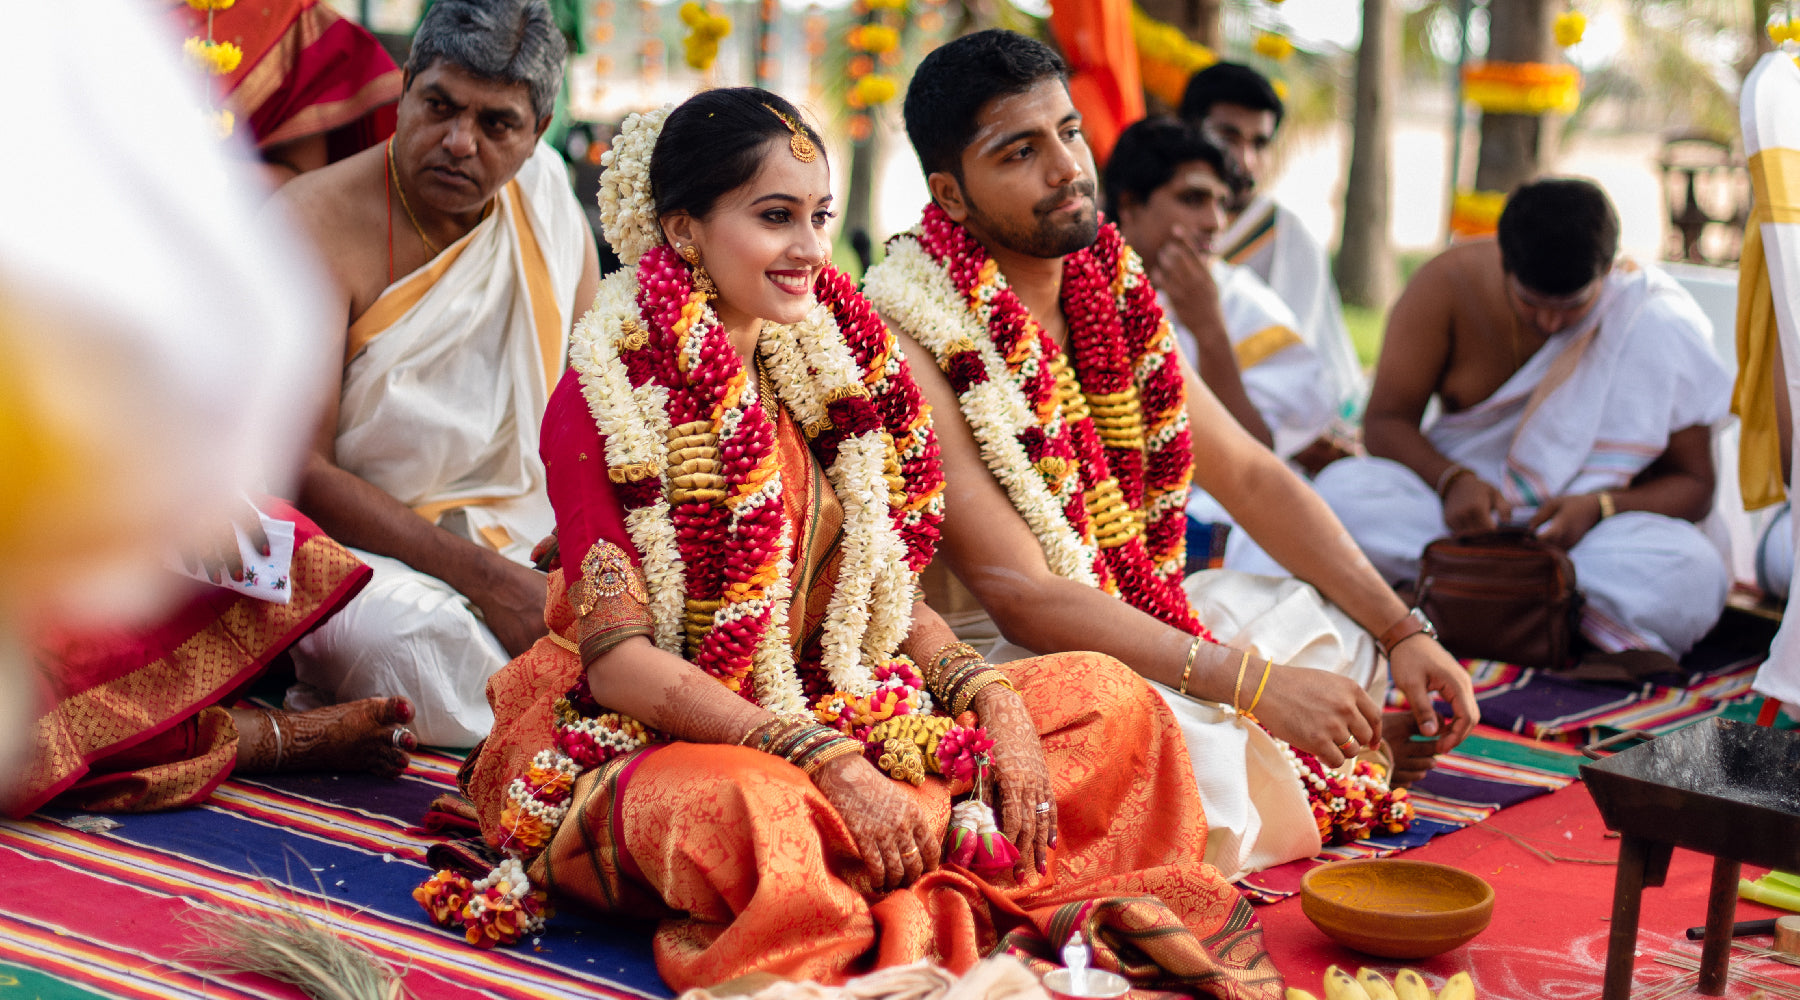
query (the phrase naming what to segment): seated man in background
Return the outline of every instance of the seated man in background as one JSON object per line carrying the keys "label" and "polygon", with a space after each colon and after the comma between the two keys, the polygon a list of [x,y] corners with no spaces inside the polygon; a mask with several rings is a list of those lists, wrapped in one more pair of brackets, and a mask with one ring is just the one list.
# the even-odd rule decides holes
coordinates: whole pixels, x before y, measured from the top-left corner
{"label": "seated man in background", "polygon": [[[1714,488],[1710,426],[1725,416],[1730,382],[1709,345],[1709,324],[1692,298],[1662,271],[1616,261],[1619,220],[1604,192],[1588,180],[1552,178],[1525,184],[1513,194],[1499,220],[1497,239],[1454,246],[1420,268],[1392,309],[1364,427],[1371,457],[1338,462],[1321,473],[1315,485],[1389,582],[1411,581],[1424,546],[1440,536],[1520,523],[1569,552],[1585,597],[1580,632],[1604,653],[1644,648],[1679,657],[1712,627],[1723,607],[1730,579],[1722,556],[1695,524],[1709,512]],[[1427,427],[1424,412],[1435,394],[1444,414]]]}
{"label": "seated man in background", "polygon": [[403,694],[417,707],[416,731],[424,743],[468,747],[485,735],[493,722],[484,691],[487,678],[543,634],[544,577],[528,564],[530,549],[554,527],[537,443],[548,392],[560,377],[570,325],[594,295],[599,276],[594,241],[558,155],[541,141],[561,79],[565,46],[544,0],[443,0],[431,8],[414,38],[395,135],[388,143],[295,179],[277,196],[291,215],[309,225],[337,284],[333,311],[345,324],[341,391],[332,395],[301,485],[300,507],[372,567],[375,577],[354,602],[295,648],[299,679],[331,700]]}
{"label": "seated man in background", "polygon": [[[1286,109],[1270,81],[1254,68],[1220,61],[1190,77],[1178,114],[1224,150],[1245,182],[1226,205],[1230,224],[1218,238],[1218,255],[1229,264],[1249,268],[1296,314],[1298,334],[1320,359],[1325,391],[1332,397],[1334,417],[1352,419],[1366,389],[1363,370],[1345,324],[1327,250],[1291,210],[1277,203],[1268,192],[1273,161],[1270,149]],[[1296,461],[1311,474],[1346,452],[1331,436],[1324,436],[1295,455]]]}
{"label": "seated man in background", "polygon": [[[1237,175],[1220,149],[1191,126],[1172,118],[1148,118],[1132,124],[1121,134],[1104,171],[1107,211],[1127,243],[1145,259],[1183,356],[1236,420],[1254,437],[1285,460],[1326,433],[1336,412],[1337,400],[1316,353],[1295,331],[1297,321],[1290,310],[1251,269],[1224,264],[1216,255],[1216,241]],[[1229,532],[1222,551],[1224,567],[1274,575],[1288,575],[1242,532]],[[1188,505],[1189,518],[1229,530],[1229,514],[1204,491],[1195,489]]]}

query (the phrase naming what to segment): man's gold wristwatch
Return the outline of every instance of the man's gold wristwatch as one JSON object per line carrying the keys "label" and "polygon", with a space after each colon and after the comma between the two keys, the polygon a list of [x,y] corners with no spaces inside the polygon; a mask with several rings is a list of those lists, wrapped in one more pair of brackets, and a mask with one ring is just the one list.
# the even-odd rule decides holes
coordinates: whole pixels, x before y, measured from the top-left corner
{"label": "man's gold wristwatch", "polygon": [[1409,610],[1408,614],[1392,625],[1375,639],[1384,656],[1391,659],[1393,651],[1399,644],[1415,635],[1422,633],[1435,640],[1438,636],[1437,630],[1421,609],[1416,607]]}

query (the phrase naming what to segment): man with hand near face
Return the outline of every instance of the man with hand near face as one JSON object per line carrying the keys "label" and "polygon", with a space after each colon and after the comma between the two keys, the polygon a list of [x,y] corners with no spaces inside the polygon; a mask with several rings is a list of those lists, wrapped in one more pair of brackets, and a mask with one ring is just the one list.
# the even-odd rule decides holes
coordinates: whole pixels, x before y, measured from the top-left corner
{"label": "man with hand near face", "polygon": [[[1275,738],[1334,768],[1387,739],[1409,744],[1408,778],[1424,772],[1431,754],[1455,746],[1479,717],[1467,676],[1388,588],[1321,501],[1290,468],[1242,428],[1180,356],[1140,259],[1096,213],[1094,165],[1057,56],[1040,42],[992,29],[959,38],[927,55],[909,85],[903,113],[933,196],[918,228],[889,240],[887,258],[865,275],[867,294],[897,334],[932,410],[947,481],[941,545],[925,583],[933,608],[975,609],[950,625],[997,661],[1056,651],[1094,650],[1114,656],[1154,683],[1181,723],[1208,819],[1206,858],[1229,875],[1316,854],[1321,842],[1308,799]],[[1190,480],[1212,494],[1266,550],[1348,616],[1342,629],[1307,611],[1295,628],[1297,580],[1255,593],[1258,602],[1199,602],[1182,579],[1186,499]],[[1392,677],[1414,705],[1411,715],[1384,720],[1378,695],[1388,675],[1371,651],[1377,642],[1392,656]],[[1456,706],[1450,720],[1434,714],[1432,692]]]}
{"label": "man with hand near face", "polygon": [[[1722,556],[1695,524],[1708,513],[1715,489],[1710,427],[1726,415],[1730,381],[1710,348],[1710,325],[1688,293],[1661,271],[1616,258],[1620,222],[1604,192],[1590,181],[1550,177],[1524,185],[1511,196],[1499,220],[1497,238],[1454,246],[1420,268],[1392,309],[1364,426],[1370,458],[1345,460],[1324,470],[1314,484],[1390,582],[1412,580],[1425,544],[1444,535],[1521,524],[1568,551],[1585,597],[1580,632],[1604,653],[1643,648],[1679,657],[1710,629],[1723,608],[1730,578]],[[1436,395],[1443,414],[1425,425],[1426,406]]]}
{"label": "man with hand near face", "polygon": [[1105,172],[1106,211],[1125,239],[1145,261],[1170,317],[1183,357],[1193,363],[1207,385],[1245,429],[1285,459],[1314,440],[1328,425],[1336,410],[1317,353],[1298,335],[1295,315],[1253,271],[1224,262],[1217,253],[1228,207],[1241,177],[1219,147],[1187,123],[1168,117],[1136,121],[1121,136]]}
{"label": "man with hand near face", "polygon": [[419,712],[413,727],[427,744],[468,746],[485,736],[493,721],[484,690],[487,678],[543,634],[544,577],[529,565],[531,549],[555,526],[538,451],[539,427],[550,390],[560,377],[570,325],[593,298],[598,282],[597,248],[558,155],[541,141],[561,80],[565,45],[544,0],[442,0],[431,8],[414,38],[393,140],[290,182],[276,199],[312,232],[336,283],[333,312],[344,325],[342,386],[330,398],[301,485],[300,507],[375,569],[371,583],[344,611],[295,647],[299,678],[335,701],[378,694],[407,696]]}
{"label": "man with hand near face", "polygon": [[[1195,73],[1188,82],[1178,114],[1224,151],[1245,183],[1235,189],[1227,205],[1228,223],[1217,239],[1217,253],[1225,262],[1254,271],[1297,316],[1296,330],[1320,360],[1325,389],[1332,396],[1333,417],[1352,417],[1366,388],[1362,367],[1346,328],[1326,249],[1291,210],[1277,202],[1267,189],[1272,180],[1272,147],[1286,108],[1271,82],[1255,69],[1238,63],[1218,62]],[[1316,444],[1299,452],[1296,460],[1312,472],[1345,453],[1330,437],[1320,437]]]}
{"label": "man with hand near face", "polygon": [[[1298,336],[1294,315],[1253,271],[1221,262],[1215,248],[1238,175],[1220,149],[1189,124],[1165,116],[1137,121],[1122,133],[1104,172],[1107,212],[1128,244],[1145,259],[1184,359],[1192,363],[1209,389],[1249,433],[1286,460],[1314,441],[1331,425],[1337,402],[1316,353]],[[1241,532],[1229,532],[1223,549],[1224,567],[1274,575],[1287,574]],[[1196,490],[1188,504],[1189,517],[1203,524],[1230,524],[1228,513],[1208,495]]]}

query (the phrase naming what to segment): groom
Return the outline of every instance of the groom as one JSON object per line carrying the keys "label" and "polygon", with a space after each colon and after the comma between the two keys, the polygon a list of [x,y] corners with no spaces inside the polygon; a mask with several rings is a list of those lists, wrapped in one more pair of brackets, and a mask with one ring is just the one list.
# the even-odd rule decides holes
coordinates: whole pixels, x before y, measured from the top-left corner
{"label": "groom", "polygon": [[[910,83],[904,109],[908,133],[927,175],[932,199],[920,227],[891,241],[889,256],[868,273],[866,291],[897,333],[934,412],[948,486],[940,556],[1010,643],[1034,653],[1090,649],[1112,654],[1165,688],[1198,760],[1208,732],[1227,730],[1241,755],[1246,727],[1225,726],[1211,702],[1250,710],[1272,734],[1332,767],[1382,743],[1383,718],[1370,690],[1385,687],[1378,662],[1347,655],[1322,670],[1285,665],[1307,652],[1256,644],[1268,659],[1210,642],[1181,579],[1181,517],[1191,473],[1273,557],[1337,605],[1309,617],[1325,644],[1351,651],[1376,636],[1413,711],[1388,722],[1391,738],[1417,731],[1436,740],[1400,742],[1399,779],[1416,778],[1469,731],[1478,715],[1468,677],[1385,584],[1326,507],[1283,463],[1242,429],[1179,356],[1139,260],[1095,212],[1095,168],[1066,86],[1064,64],[1047,46],[1011,32],[990,29],[948,43],[927,56]],[[1255,764],[1204,793],[1211,827],[1220,802],[1257,798]],[[1260,824],[1250,817],[1237,832],[1246,840],[1222,867],[1278,863],[1250,844]],[[1247,646],[1243,619],[1207,612],[1205,619]],[[1433,693],[1453,703],[1454,718],[1441,721],[1431,707]],[[1262,617],[1296,603],[1287,590]]]}

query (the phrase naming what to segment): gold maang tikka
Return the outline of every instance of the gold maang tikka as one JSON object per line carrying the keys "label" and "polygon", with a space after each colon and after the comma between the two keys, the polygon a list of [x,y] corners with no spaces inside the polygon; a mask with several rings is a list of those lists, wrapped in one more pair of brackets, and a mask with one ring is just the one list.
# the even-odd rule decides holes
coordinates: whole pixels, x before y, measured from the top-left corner
{"label": "gold maang tikka", "polygon": [[766,103],[762,105],[777,116],[790,131],[790,149],[795,158],[802,163],[810,163],[816,160],[818,153],[817,148],[805,131],[791,116]]}
{"label": "gold maang tikka", "polygon": [[688,263],[693,273],[694,289],[709,299],[716,296],[716,287],[703,265],[700,252],[695,244],[690,243],[678,248],[678,255]]}

